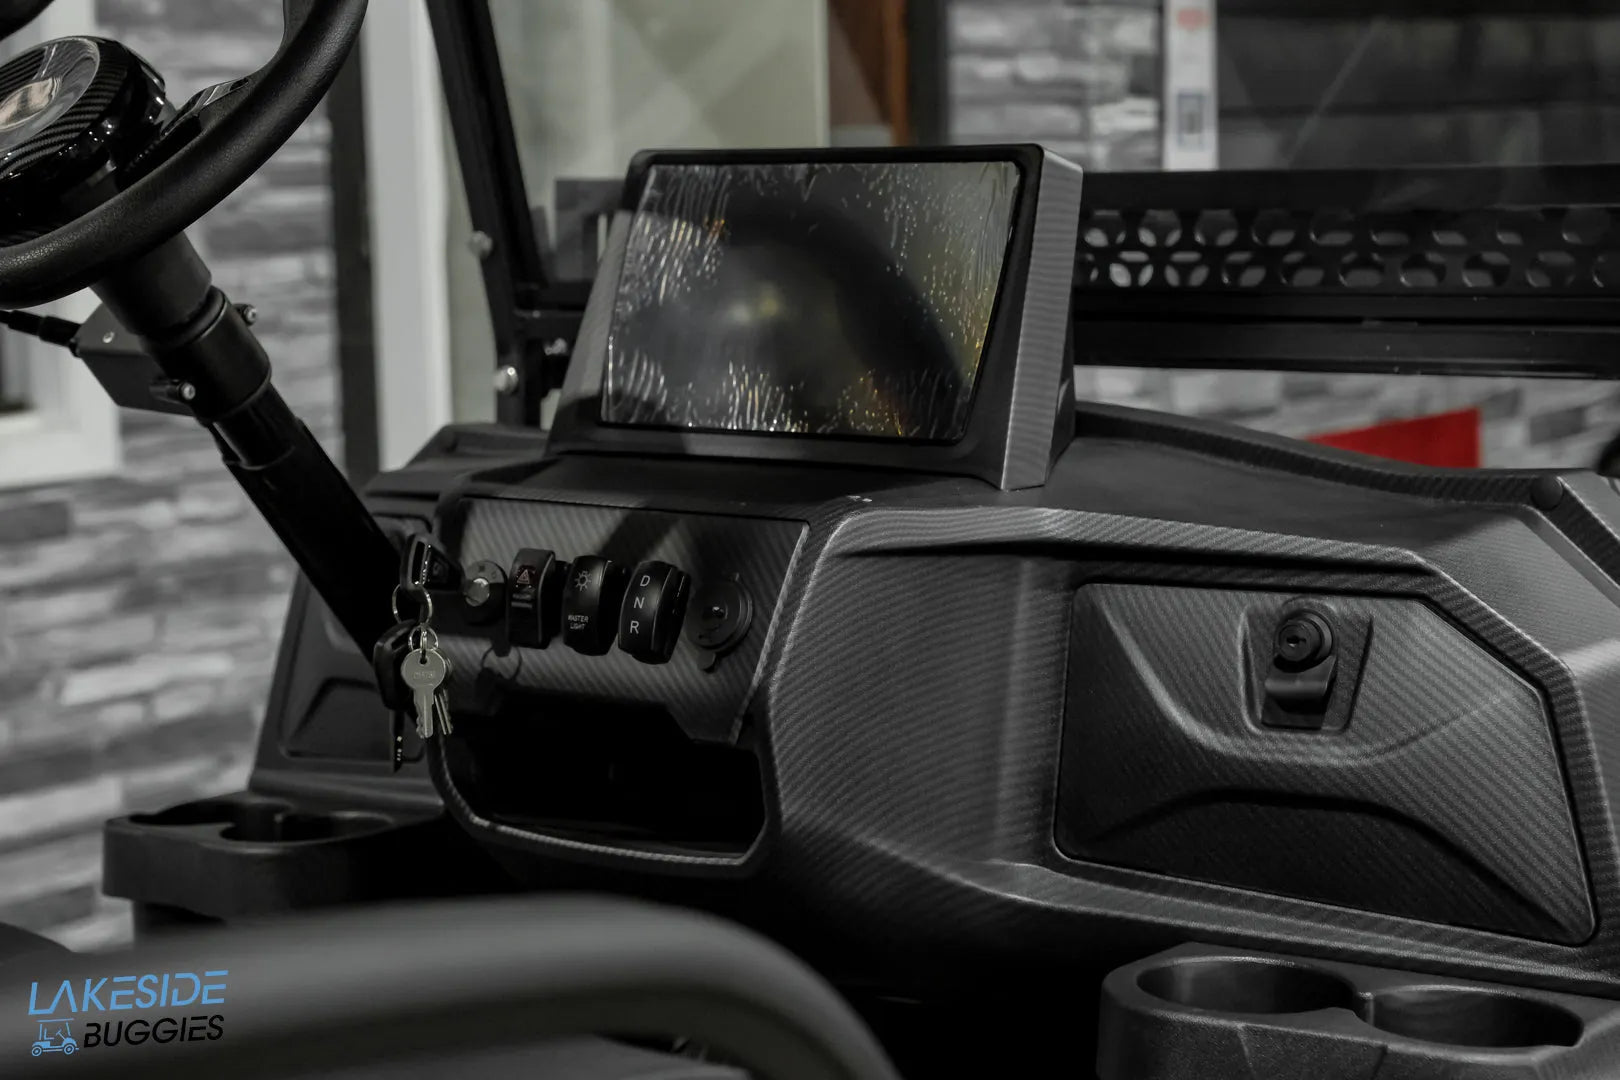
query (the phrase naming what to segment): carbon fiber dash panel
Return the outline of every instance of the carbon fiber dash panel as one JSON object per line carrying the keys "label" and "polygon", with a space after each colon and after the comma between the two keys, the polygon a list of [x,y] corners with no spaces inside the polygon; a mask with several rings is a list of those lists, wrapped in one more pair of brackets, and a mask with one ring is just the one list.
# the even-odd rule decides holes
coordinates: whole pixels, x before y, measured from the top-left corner
{"label": "carbon fiber dash panel", "polygon": [[1075,608],[1057,826],[1059,848],[1078,858],[1418,918],[1575,944],[1591,935],[1594,918],[1564,781],[1543,702],[1529,684],[1418,600],[1335,596],[1314,604],[1341,628],[1359,617],[1371,630],[1359,680],[1342,671],[1337,688],[1345,723],[1314,732],[1264,726],[1258,672],[1270,666],[1270,638],[1249,628],[1277,626],[1290,593],[1095,583],[1079,590]]}
{"label": "carbon fiber dash panel", "polygon": [[593,553],[630,566],[655,559],[688,571],[698,584],[734,575],[753,598],[756,616],[745,640],[709,670],[699,649],[683,634],[668,664],[646,665],[616,647],[600,657],[580,654],[557,640],[544,649],[515,649],[505,657],[494,655],[486,640],[468,635],[444,635],[444,646],[456,665],[457,687],[465,693],[480,670],[492,672],[507,686],[575,698],[652,706],[666,710],[690,739],[726,743],[736,738],[774,619],[781,589],[806,526],[799,522],[735,516],[688,514],[524,499],[470,498],[457,553],[465,564],[487,559],[505,567],[523,547],[546,548],[566,560]]}

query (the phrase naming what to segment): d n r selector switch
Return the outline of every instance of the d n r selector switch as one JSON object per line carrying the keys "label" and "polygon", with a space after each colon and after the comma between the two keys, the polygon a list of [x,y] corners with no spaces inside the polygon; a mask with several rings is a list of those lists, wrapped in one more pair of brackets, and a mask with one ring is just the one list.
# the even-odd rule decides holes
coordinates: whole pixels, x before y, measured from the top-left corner
{"label": "d n r selector switch", "polygon": [[560,622],[560,599],[567,566],[556,558],[553,552],[545,549],[521,549],[517,555],[507,578],[506,605],[508,639],[513,645],[532,648],[545,648],[555,634]]}
{"label": "d n r selector switch", "polygon": [[659,664],[667,662],[673,654],[685,613],[691,577],[676,567],[660,562],[645,562],[634,569],[620,612],[618,638],[620,648],[645,663]]}
{"label": "d n r selector switch", "polygon": [[572,563],[562,594],[562,636],[565,643],[584,655],[602,655],[608,652],[614,642],[620,605],[629,581],[629,569],[599,556],[581,556]]}

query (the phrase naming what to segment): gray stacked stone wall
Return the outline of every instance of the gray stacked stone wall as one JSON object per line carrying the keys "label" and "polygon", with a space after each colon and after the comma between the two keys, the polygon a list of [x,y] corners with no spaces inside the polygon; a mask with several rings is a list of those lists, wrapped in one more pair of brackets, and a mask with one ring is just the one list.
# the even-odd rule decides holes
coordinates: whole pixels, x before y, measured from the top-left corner
{"label": "gray stacked stone wall", "polygon": [[1026,3],[991,0],[952,0],[948,15],[951,135],[959,142],[1039,141],[1089,169],[1153,169],[1160,164],[1161,13],[1159,0],[1110,0],[1094,3]]}
{"label": "gray stacked stone wall", "polygon": [[[1303,11],[1298,19],[1223,19],[1217,5],[1222,161],[1230,166],[1273,168],[1292,163],[1319,167],[1408,164],[1419,153],[1451,155],[1447,161],[1512,162],[1570,159],[1572,153],[1620,155],[1620,86],[1613,73],[1620,58],[1620,16],[1569,17],[1528,23],[1497,18],[1353,21]],[[1162,0],[948,0],[949,131],[956,142],[1038,141],[1092,170],[1141,170],[1161,167]],[[1585,466],[1620,428],[1620,388],[1609,382],[1189,372],[1119,368],[1080,370],[1079,392],[1090,398],[1229,420],[1298,437],[1471,406],[1481,409],[1483,458],[1488,466]],[[1477,100],[1484,89],[1498,97],[1470,112],[1437,107],[1450,88]],[[1331,83],[1336,102],[1323,117],[1314,106]],[[1542,97],[1513,100],[1526,84]],[[1353,56],[1346,79],[1334,75]],[[1547,107],[1549,93],[1569,100]],[[1408,104],[1391,110],[1391,94]],[[1515,78],[1500,77],[1511,61]]]}
{"label": "gray stacked stone wall", "polygon": [[[79,948],[117,943],[129,935],[128,906],[100,896],[100,826],[105,819],[241,787],[245,780],[263,710],[294,571],[289,559],[224,469],[210,436],[190,420],[126,411],[120,415],[124,466],[119,475],[26,490],[0,490],[0,921],[39,930]],[[264,170],[190,232],[224,290],[262,312],[257,328],[275,364],[279,389],[333,454],[340,454],[326,120],[317,114]],[[272,54],[279,38],[281,5],[260,0],[97,0],[100,32],[130,44],[167,76],[172,99],[254,69]]]}

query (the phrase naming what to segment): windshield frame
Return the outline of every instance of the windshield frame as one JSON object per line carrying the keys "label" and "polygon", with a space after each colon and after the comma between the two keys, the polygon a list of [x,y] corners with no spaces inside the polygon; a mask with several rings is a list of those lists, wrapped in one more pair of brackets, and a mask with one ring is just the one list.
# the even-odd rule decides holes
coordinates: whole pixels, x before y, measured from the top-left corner
{"label": "windshield frame", "polygon": [[[589,294],[590,282],[558,282],[549,271],[528,199],[489,0],[425,0],[438,56],[441,81],[489,307],[496,350],[494,370],[512,368],[523,381],[534,381],[560,358],[546,356],[545,343],[557,337],[557,318],[577,320]],[[503,407],[502,421],[522,421]]]}

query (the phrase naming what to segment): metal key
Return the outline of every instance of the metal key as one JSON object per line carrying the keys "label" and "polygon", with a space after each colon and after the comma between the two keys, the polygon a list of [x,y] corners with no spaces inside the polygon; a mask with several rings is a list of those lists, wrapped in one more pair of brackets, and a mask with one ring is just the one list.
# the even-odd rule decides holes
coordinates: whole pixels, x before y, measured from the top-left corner
{"label": "metal key", "polygon": [[419,735],[424,739],[431,738],[434,733],[434,722],[439,708],[438,691],[448,677],[448,661],[436,648],[427,648],[425,642],[415,650],[407,654],[401,668],[402,679],[412,691]]}
{"label": "metal key", "polygon": [[446,689],[442,686],[435,694],[435,701],[440,732],[445,735],[451,734],[453,730],[450,716],[448,696]]}

